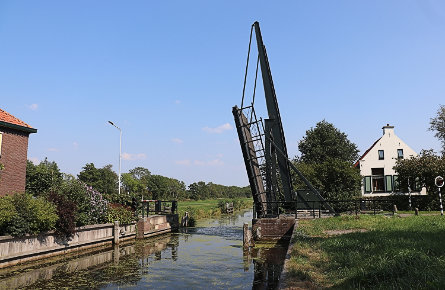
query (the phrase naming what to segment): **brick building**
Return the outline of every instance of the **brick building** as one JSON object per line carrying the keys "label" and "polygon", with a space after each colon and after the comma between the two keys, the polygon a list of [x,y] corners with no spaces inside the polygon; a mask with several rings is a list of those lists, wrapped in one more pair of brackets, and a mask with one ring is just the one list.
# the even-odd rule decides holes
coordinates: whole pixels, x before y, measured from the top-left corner
{"label": "brick building", "polygon": [[29,125],[1,109],[0,110],[0,163],[3,165],[4,169],[0,171],[0,196],[25,191],[27,155],[28,143],[29,134],[38,132]]}

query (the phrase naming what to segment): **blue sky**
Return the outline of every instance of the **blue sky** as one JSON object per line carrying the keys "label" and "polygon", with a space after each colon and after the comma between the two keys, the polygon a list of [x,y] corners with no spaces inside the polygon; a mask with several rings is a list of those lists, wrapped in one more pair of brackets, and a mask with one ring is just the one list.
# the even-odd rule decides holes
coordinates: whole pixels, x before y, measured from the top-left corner
{"label": "blue sky", "polygon": [[[352,1],[0,1],[0,107],[38,129],[38,133],[30,136],[28,158],[34,160],[48,159],[56,161],[63,172],[77,174],[86,163],[93,162],[98,168],[110,163],[117,172],[119,152],[119,131],[106,122],[110,120],[123,129],[123,173],[137,166],[147,167],[152,173],[181,179],[188,184],[199,180],[228,185],[244,185],[248,183],[231,112],[232,106],[240,104],[250,27],[254,21],[259,20],[268,54],[284,127],[289,156],[298,155],[298,141],[319,121],[325,119],[347,134],[363,153],[382,134],[381,127],[388,123],[395,126],[396,134],[416,151],[432,148],[439,152],[440,143],[428,129],[430,121],[445,98],[445,2],[437,0]],[[262,106],[260,93],[257,105]]]}

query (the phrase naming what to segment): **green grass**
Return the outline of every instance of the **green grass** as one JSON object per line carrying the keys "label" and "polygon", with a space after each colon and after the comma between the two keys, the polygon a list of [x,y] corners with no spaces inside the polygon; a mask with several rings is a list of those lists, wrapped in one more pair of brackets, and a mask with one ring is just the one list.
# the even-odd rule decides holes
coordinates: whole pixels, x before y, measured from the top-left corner
{"label": "green grass", "polygon": [[[192,200],[188,201],[178,201],[178,212],[180,217],[184,216],[184,213],[187,211],[194,219],[198,219],[216,217],[221,215],[221,211],[218,207],[218,202],[222,199],[212,199],[208,200],[202,200],[196,201]],[[243,205],[242,208],[248,208],[252,207],[253,202],[252,198],[241,198],[237,200],[241,200]],[[226,199],[229,200],[234,200],[232,199]]]}
{"label": "green grass", "polygon": [[[436,289],[445,287],[445,218],[440,216],[416,216],[406,217],[362,216],[357,217],[353,216],[346,216],[313,220],[300,220],[291,260],[290,269],[296,280],[309,280],[317,287],[341,289],[355,288],[366,289]],[[347,230],[359,230],[363,232],[352,232],[330,236],[326,231],[336,231],[340,232]]]}

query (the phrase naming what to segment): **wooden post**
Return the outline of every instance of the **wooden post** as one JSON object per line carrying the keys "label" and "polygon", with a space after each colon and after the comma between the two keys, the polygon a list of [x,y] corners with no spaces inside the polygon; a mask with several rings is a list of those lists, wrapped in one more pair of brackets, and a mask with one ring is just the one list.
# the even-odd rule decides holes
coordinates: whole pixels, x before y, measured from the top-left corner
{"label": "wooden post", "polygon": [[119,244],[119,235],[120,231],[118,230],[120,230],[119,225],[119,221],[115,221],[114,224],[113,232],[114,236],[114,244],[117,245]]}
{"label": "wooden post", "polygon": [[252,235],[249,229],[248,223],[244,223],[243,226],[243,248],[246,249],[251,245]]}
{"label": "wooden post", "polygon": [[418,216],[419,214],[419,210],[416,206],[415,211],[415,215]]}

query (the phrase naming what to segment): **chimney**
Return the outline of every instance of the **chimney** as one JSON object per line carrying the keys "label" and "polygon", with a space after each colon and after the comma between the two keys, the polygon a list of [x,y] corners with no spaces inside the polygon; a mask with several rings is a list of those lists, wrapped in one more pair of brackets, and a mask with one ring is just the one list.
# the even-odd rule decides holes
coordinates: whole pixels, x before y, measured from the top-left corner
{"label": "chimney", "polygon": [[391,133],[394,134],[394,126],[390,126],[388,123],[386,126],[382,127],[383,131],[383,135],[389,134],[387,135],[391,136]]}

